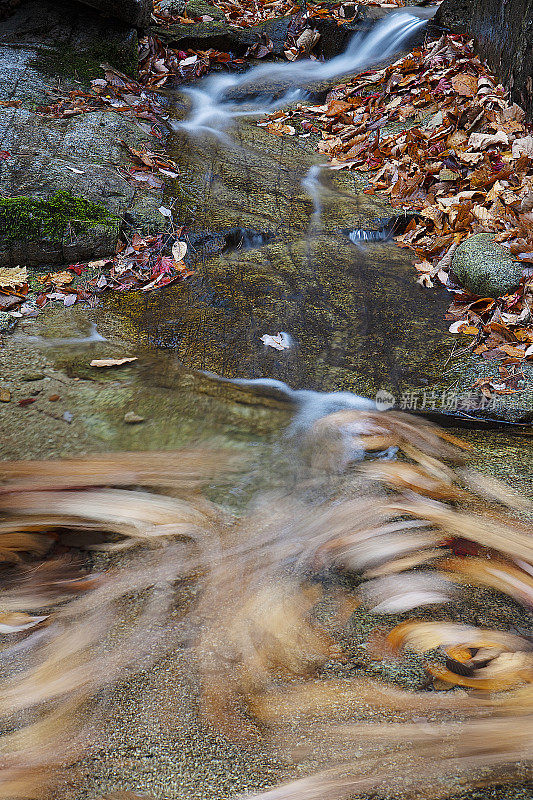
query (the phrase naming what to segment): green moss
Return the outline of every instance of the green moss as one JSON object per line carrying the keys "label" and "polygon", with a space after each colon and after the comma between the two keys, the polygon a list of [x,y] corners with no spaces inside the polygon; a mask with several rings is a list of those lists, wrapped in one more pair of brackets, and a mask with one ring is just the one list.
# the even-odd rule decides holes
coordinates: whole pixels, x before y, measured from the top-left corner
{"label": "green moss", "polygon": [[32,61],[32,67],[39,72],[50,77],[60,77],[80,81],[85,84],[102,74],[101,63],[108,63],[135,79],[138,75],[138,40],[135,33],[127,42],[120,41],[116,42],[104,41],[100,43],[96,42],[91,47],[84,50],[78,50],[69,45],[58,47],[52,50],[41,50]]}
{"label": "green moss", "polygon": [[76,197],[65,191],[58,191],[48,200],[22,196],[16,197],[0,198],[0,230],[7,241],[34,241],[40,239],[58,241],[62,240],[69,226],[76,233],[103,224],[117,224],[118,218],[108,212],[105,207],[82,198]]}

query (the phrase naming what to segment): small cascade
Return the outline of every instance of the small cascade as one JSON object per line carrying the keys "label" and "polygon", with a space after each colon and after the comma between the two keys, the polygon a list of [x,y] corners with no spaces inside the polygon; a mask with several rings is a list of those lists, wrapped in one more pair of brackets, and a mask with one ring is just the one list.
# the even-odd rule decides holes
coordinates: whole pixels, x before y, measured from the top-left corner
{"label": "small cascade", "polygon": [[322,169],[322,165],[312,165],[300,183],[302,187],[310,196],[313,203],[313,214],[310,221],[310,229],[319,226],[322,210],[322,199],[321,201],[322,188],[320,180],[320,174]]}
{"label": "small cascade", "polygon": [[261,64],[240,75],[219,75],[208,78],[199,86],[185,90],[191,99],[192,107],[187,119],[173,124],[175,128],[195,136],[210,135],[231,146],[233,142],[224,131],[236,120],[241,117],[263,116],[304,97],[305,88],[317,83],[334,80],[348,74],[357,72],[392,56],[427,24],[426,20],[402,11],[389,14],[369,31],[354,36],[344,53],[326,62],[314,61],[309,59],[293,62]]}

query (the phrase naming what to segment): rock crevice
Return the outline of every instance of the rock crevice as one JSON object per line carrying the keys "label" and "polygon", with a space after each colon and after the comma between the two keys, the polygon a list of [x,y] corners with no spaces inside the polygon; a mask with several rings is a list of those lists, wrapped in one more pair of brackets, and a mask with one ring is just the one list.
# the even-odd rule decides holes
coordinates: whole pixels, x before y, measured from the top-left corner
{"label": "rock crevice", "polygon": [[437,24],[457,32],[466,32],[475,37],[481,56],[487,60],[491,68],[510,91],[515,102],[519,103],[526,111],[529,118],[533,118],[533,0],[472,0],[445,0],[434,18]]}

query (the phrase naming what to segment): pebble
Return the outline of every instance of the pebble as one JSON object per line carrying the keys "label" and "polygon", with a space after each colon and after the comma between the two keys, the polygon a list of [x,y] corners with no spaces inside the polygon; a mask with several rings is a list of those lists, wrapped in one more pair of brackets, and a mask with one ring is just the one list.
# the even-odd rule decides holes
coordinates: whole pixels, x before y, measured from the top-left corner
{"label": "pebble", "polygon": [[5,388],[0,388],[0,402],[4,402],[5,403],[10,401],[11,399],[11,393],[9,389]]}
{"label": "pebble", "polygon": [[138,415],[132,411],[128,411],[124,416],[124,422],[127,424],[136,424],[144,422],[146,419]]}
{"label": "pebble", "polygon": [[42,380],[45,376],[43,372],[33,371],[35,372],[30,372],[22,373],[21,378],[22,381],[33,381]]}

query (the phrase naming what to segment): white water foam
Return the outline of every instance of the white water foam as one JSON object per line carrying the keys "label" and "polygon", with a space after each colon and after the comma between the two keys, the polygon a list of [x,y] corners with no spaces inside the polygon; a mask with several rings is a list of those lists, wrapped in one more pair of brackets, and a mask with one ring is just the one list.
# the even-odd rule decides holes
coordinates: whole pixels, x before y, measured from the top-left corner
{"label": "white water foam", "polygon": [[322,187],[320,177],[322,165],[312,165],[304,177],[301,181],[302,188],[307,191],[311,198],[313,203],[313,214],[310,221],[310,228],[317,228],[320,222],[322,211]]}
{"label": "white water foam", "polygon": [[[200,86],[184,90],[191,97],[192,106],[188,119],[174,123],[174,127],[193,135],[211,135],[230,145],[234,144],[224,130],[230,127],[233,121],[240,117],[260,116],[287,105],[303,96],[302,90],[311,84],[332,80],[373,65],[395,54],[408,39],[427,24],[425,20],[404,11],[389,14],[369,31],[355,35],[344,53],[328,61],[322,62],[308,59],[294,62],[264,64],[254,67],[242,75],[220,75],[207,78]],[[258,99],[232,100],[228,95],[233,89],[252,95],[277,82],[287,89],[281,98],[275,99],[263,96]]]}
{"label": "white water foam", "polygon": [[98,332],[95,323],[90,323],[90,330],[89,335],[82,337],[49,338],[41,336],[24,336],[24,341],[31,342],[44,347],[73,346],[90,344],[98,342],[104,342],[108,340]]}
{"label": "white water foam", "polygon": [[205,371],[201,373],[219,381],[239,386],[261,389],[274,389],[297,407],[297,411],[289,429],[289,433],[299,433],[305,431],[317,420],[332,413],[343,410],[378,410],[375,401],[348,391],[323,392],[305,389],[293,389],[281,380],[268,378],[250,379],[235,379],[225,378],[215,373]]}

